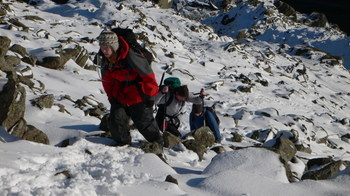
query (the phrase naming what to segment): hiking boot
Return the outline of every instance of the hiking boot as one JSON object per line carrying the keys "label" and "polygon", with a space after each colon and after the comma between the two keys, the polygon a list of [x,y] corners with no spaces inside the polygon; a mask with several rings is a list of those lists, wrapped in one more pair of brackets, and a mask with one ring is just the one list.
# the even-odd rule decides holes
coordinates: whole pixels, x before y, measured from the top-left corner
{"label": "hiking boot", "polygon": [[159,139],[154,142],[157,143],[161,146],[159,147],[164,147],[164,141],[163,137],[160,137]]}
{"label": "hiking boot", "polygon": [[140,148],[146,153],[153,153],[159,155],[157,154],[162,154],[163,152],[163,146],[162,146],[157,142],[150,143],[148,142],[143,144],[142,144]]}

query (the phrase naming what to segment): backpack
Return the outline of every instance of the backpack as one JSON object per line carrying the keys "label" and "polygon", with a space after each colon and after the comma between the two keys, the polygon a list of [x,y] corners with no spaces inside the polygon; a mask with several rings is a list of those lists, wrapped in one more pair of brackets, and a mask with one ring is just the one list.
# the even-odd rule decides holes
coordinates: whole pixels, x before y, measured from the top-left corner
{"label": "backpack", "polygon": [[220,124],[220,119],[219,119],[213,106],[208,107],[210,106],[206,107],[205,106],[206,111],[208,111],[212,113],[213,114],[215,119],[219,126]]}
{"label": "backpack", "polygon": [[137,41],[135,33],[131,30],[133,29],[123,28],[122,28],[117,27],[110,30],[114,32],[119,36],[122,36],[132,49],[137,52],[143,55],[147,60],[150,65],[154,59],[153,54],[148,50],[144,47],[141,46]]}

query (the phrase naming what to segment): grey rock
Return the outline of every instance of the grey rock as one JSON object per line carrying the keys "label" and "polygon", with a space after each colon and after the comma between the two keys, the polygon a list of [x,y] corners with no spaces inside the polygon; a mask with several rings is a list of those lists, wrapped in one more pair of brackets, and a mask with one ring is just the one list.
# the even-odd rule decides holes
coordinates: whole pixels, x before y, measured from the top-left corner
{"label": "grey rock", "polygon": [[53,106],[54,100],[54,96],[53,94],[49,94],[47,95],[43,95],[37,98],[30,100],[33,106],[36,106],[40,108],[41,110],[45,108],[51,108]]}
{"label": "grey rock", "polygon": [[175,178],[170,175],[168,175],[165,180],[166,182],[170,182],[178,185],[178,182],[176,178]]}
{"label": "grey rock", "polygon": [[183,142],[184,146],[188,149],[193,151],[198,155],[199,159],[199,161],[202,161],[204,156],[204,153],[207,151],[205,146],[202,144],[201,144],[195,140],[191,139],[192,140],[187,140]]}
{"label": "grey rock", "polygon": [[25,48],[18,44],[16,44],[12,45],[9,49],[11,51],[19,54],[23,57],[24,57],[29,55],[26,49]]}
{"label": "grey rock", "polygon": [[10,45],[11,41],[8,37],[4,36],[0,36],[0,57],[4,57],[8,50],[8,48]]}
{"label": "grey rock", "polygon": [[206,147],[208,147],[212,146],[215,142],[215,137],[212,132],[210,128],[205,126],[198,129],[192,134],[196,142],[197,143]]}
{"label": "grey rock", "polygon": [[318,180],[322,180],[329,179],[336,175],[339,171],[343,164],[344,165],[346,164],[341,160],[337,161],[334,161],[320,168],[320,169],[308,171],[304,173],[303,177],[302,175],[302,180],[309,179]]}
{"label": "grey rock", "polygon": [[25,106],[26,92],[24,88],[18,84],[18,78],[17,78],[15,73],[13,72],[6,72],[8,81],[4,86],[3,89],[4,90],[0,92],[0,124],[6,128],[10,128],[18,122],[24,115],[25,110]]}
{"label": "grey rock", "polygon": [[272,147],[276,149],[277,149],[276,153],[280,154],[282,160],[286,163],[290,161],[295,155],[297,151],[296,147],[294,146],[293,142],[286,138],[282,137],[281,137],[276,140],[276,144]]}
{"label": "grey rock", "polygon": [[181,140],[179,137],[178,137],[166,131],[163,133],[164,147],[169,148],[171,148],[175,146],[182,141]]}

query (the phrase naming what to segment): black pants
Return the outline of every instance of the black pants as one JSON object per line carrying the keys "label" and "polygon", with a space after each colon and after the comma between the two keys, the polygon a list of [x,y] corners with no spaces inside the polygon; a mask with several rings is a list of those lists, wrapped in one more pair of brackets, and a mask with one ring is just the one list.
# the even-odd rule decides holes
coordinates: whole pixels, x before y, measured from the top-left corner
{"label": "black pants", "polygon": [[147,107],[142,103],[135,104],[131,106],[126,106],[119,103],[112,103],[111,107],[111,111],[109,119],[109,124],[111,132],[113,138],[117,143],[117,145],[131,144],[131,139],[129,123],[130,118],[132,119],[136,127],[139,131],[145,138],[148,142],[157,142],[161,143],[162,137],[156,122],[153,116],[153,108]]}
{"label": "black pants", "polygon": [[180,126],[180,122],[177,117],[167,117],[167,121],[165,118],[166,118],[164,106],[162,104],[160,107],[159,105],[158,111],[156,115],[156,119],[158,126],[161,130],[162,131],[167,131],[176,136],[181,136],[181,134],[178,130],[179,126]]}

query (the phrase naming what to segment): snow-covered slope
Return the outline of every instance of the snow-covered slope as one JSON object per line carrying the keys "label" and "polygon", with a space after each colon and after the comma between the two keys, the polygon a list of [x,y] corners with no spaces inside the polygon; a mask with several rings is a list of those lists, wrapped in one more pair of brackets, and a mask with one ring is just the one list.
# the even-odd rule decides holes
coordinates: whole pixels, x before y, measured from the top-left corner
{"label": "snow-covered slope", "polygon": [[[95,0],[71,1],[61,6],[48,0],[41,0],[34,6],[17,2],[3,1],[10,4],[11,10],[4,19],[17,18],[30,29],[25,31],[20,27],[0,24],[0,35],[9,37],[13,44],[19,44],[26,48],[29,54],[39,59],[55,54],[55,48],[73,48],[77,45],[84,47],[92,55],[98,51],[97,37],[106,24],[130,28],[148,38],[142,40],[154,53],[156,60],[152,65],[159,83],[163,71],[167,70],[166,76],[176,76],[195,93],[205,87],[207,94],[206,105],[215,104],[221,121],[222,145],[228,152],[211,160],[216,154],[208,150],[203,161],[199,162],[197,155],[189,150],[178,151],[165,149],[168,165],[161,162],[156,157],[128,147],[117,148],[101,145],[113,142],[107,139],[81,140],[67,148],[53,147],[65,139],[73,137],[82,137],[97,129],[101,119],[88,115],[73,101],[88,97],[90,101],[87,106],[102,103],[108,108],[109,104],[100,82],[98,71],[85,70],[70,59],[62,71],[21,63],[21,67],[30,67],[36,88],[45,83],[45,88],[41,90],[26,88],[27,100],[25,117],[26,121],[48,134],[52,147],[23,141],[1,143],[1,157],[7,157],[0,164],[2,194],[45,195],[49,192],[53,195],[150,195],[157,191],[162,195],[260,195],[281,195],[299,195],[305,193],[312,195],[326,195],[330,193],[345,195],[350,192],[346,184],[349,177],[345,174],[333,180],[319,181],[301,181],[297,183],[288,183],[277,155],[261,149],[254,149],[233,151],[231,146],[240,147],[260,145],[271,146],[273,137],[280,134],[297,136],[299,144],[311,149],[312,153],[297,152],[300,162],[317,157],[332,157],[336,160],[349,161],[350,143],[344,136],[349,132],[350,74],[344,66],[349,66],[350,58],[349,37],[330,26],[318,28],[295,22],[278,12],[271,0],[251,1],[243,1],[231,4],[227,11],[218,6],[221,1],[212,3],[202,2],[195,8],[193,1],[176,1],[177,10],[160,8],[152,3],[132,0],[124,1]],[[54,94],[56,104],[53,108],[41,110],[31,104],[30,100],[42,94]],[[183,116],[182,134],[189,132],[188,113]],[[164,182],[166,175],[171,175],[178,179],[179,186]],[[232,132],[243,135],[243,142],[232,142]],[[132,130],[133,141],[144,139],[136,130]],[[27,20],[25,16],[38,15],[44,20]],[[1,136],[7,141],[15,140],[1,130]],[[246,160],[228,165],[224,162],[232,159]],[[62,177],[62,171],[69,171],[69,178]],[[260,136],[254,140],[249,137],[258,132]],[[223,19],[236,18],[230,22],[223,24]],[[240,32],[246,32],[240,40],[236,39]],[[227,167],[227,172],[218,171],[219,167]],[[60,112],[59,104],[65,106],[65,112]],[[256,157],[256,164],[246,157]],[[343,56],[344,62],[333,56]],[[298,13],[298,17],[310,17]],[[185,110],[190,111],[190,104]]]}

